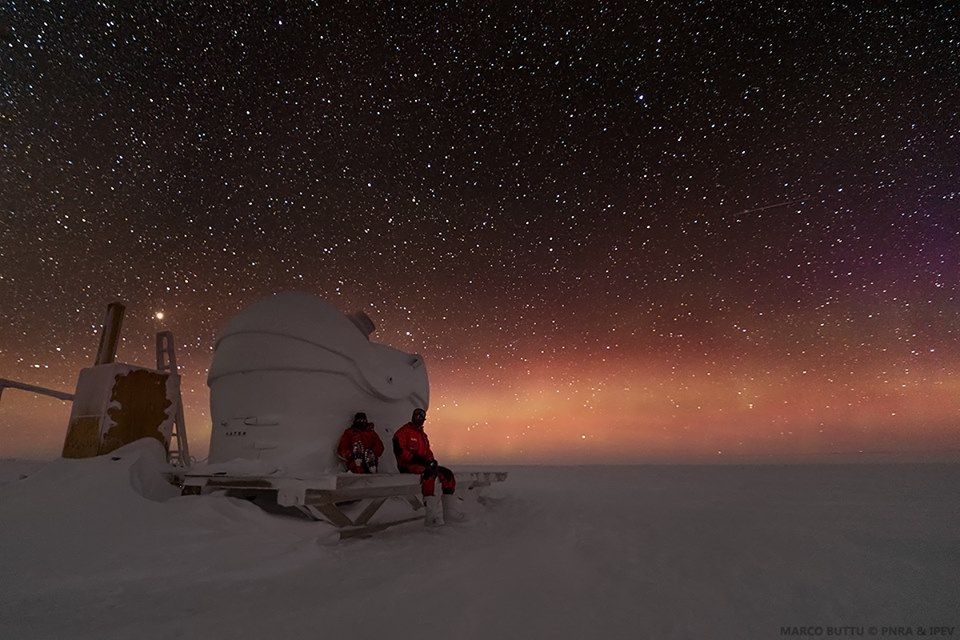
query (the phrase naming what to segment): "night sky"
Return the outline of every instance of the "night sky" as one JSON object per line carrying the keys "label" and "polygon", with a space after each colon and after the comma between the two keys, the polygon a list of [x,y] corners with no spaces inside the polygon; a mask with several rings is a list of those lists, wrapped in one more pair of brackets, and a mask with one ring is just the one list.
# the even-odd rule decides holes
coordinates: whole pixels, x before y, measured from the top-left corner
{"label": "night sky", "polygon": [[[170,329],[178,341],[193,452],[204,456],[210,432],[206,375],[215,334],[232,314],[266,294],[293,289],[315,293],[346,311],[363,308],[379,324],[373,339],[425,355],[433,397],[426,427],[442,460],[591,463],[660,460],[755,459],[770,454],[834,455],[858,452],[960,451],[960,10],[950,2],[817,2],[549,3],[511,7],[505,3],[391,4],[133,2],[64,3],[4,0],[0,19],[0,376],[72,391],[79,368],[92,364],[105,304],[116,299],[128,304],[120,360],[151,366],[155,331]],[[70,405],[8,389],[0,402],[0,456],[53,456],[61,447]]]}

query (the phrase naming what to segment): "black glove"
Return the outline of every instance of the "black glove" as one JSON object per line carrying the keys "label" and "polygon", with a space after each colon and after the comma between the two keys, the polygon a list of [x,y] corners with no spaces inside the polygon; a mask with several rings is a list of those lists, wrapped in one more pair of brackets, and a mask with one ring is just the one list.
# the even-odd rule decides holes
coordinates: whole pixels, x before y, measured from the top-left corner
{"label": "black glove", "polygon": [[438,463],[434,460],[426,463],[424,472],[422,474],[422,478],[428,478],[436,476],[437,472]]}

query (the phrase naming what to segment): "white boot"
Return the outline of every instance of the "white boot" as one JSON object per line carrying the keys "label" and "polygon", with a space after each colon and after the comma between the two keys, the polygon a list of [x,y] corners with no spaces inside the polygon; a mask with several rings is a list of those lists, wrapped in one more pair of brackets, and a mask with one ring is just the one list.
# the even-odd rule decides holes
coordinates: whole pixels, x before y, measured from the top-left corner
{"label": "white boot", "polygon": [[460,508],[459,504],[463,500],[455,495],[443,494],[442,499],[443,515],[446,520],[450,522],[461,522],[467,519],[466,515]]}
{"label": "white boot", "polygon": [[429,527],[436,527],[444,525],[444,516],[440,498],[435,495],[433,496],[425,496],[424,501],[426,509],[425,521],[425,525]]}

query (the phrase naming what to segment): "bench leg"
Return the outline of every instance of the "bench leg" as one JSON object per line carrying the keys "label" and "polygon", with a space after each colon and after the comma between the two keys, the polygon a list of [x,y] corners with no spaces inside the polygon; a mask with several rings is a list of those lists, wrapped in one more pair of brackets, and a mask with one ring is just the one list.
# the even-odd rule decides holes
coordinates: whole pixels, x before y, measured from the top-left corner
{"label": "bench leg", "polygon": [[384,530],[390,527],[424,519],[424,515],[420,515],[404,519],[385,523],[379,523],[351,529],[347,529],[340,531],[340,539],[347,539],[352,537],[365,536]]}
{"label": "bench leg", "polygon": [[385,502],[387,498],[379,498],[370,501],[359,515],[353,519],[346,515],[335,503],[299,507],[305,512],[312,517],[319,519],[318,514],[339,528],[359,526],[367,524]]}
{"label": "bench leg", "polygon": [[[329,503],[317,505],[298,505],[299,509],[311,517],[318,520],[325,519],[341,530],[340,539],[367,535],[396,525],[423,519],[422,514],[392,522],[368,524],[370,520],[385,502],[388,498],[378,498],[370,501],[359,515],[353,519],[349,517],[334,503]],[[423,509],[423,504],[419,498],[411,495],[405,498],[415,510]]]}
{"label": "bench leg", "polygon": [[362,525],[366,524],[383,504],[386,500],[386,498],[380,498],[371,501],[361,513],[361,514],[354,519],[353,525]]}
{"label": "bench leg", "polygon": [[317,512],[333,524],[339,528],[348,527],[353,526],[353,522],[334,504],[331,503],[327,504],[304,507],[310,512]]}

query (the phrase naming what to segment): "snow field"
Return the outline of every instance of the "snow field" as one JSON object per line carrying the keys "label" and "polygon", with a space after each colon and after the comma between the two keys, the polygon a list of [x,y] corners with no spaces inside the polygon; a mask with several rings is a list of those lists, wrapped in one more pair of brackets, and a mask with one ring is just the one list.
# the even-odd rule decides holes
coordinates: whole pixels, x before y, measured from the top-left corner
{"label": "snow field", "polygon": [[0,632],[1,638],[425,638],[778,638],[781,625],[933,625],[958,623],[960,559],[960,468],[956,465],[856,465],[720,467],[512,467],[507,483],[489,492],[498,499],[480,505],[468,495],[463,506],[470,520],[433,530],[412,523],[363,539],[335,543],[327,525],[268,515],[247,502],[218,496],[182,497],[158,478],[163,456],[156,442],[139,441],[110,456],[89,460],[56,460],[19,481],[0,472]]}

